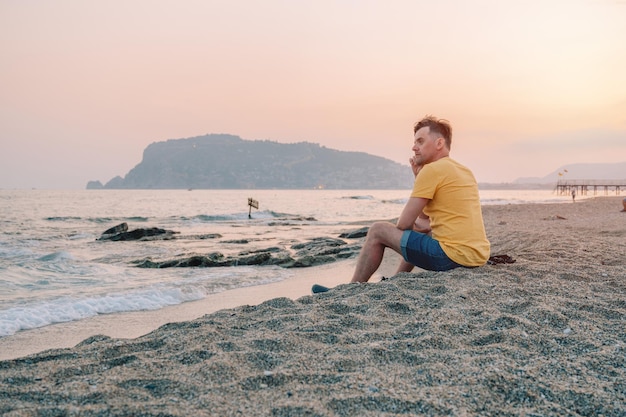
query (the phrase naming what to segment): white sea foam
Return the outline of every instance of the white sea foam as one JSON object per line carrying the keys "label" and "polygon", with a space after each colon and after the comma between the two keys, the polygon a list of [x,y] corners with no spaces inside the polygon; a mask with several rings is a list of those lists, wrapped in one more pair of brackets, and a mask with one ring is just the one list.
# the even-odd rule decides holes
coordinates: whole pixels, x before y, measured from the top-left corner
{"label": "white sea foam", "polygon": [[72,260],[75,258],[71,255],[71,253],[64,251],[60,251],[62,252],[57,252],[45,255],[37,259],[40,261],[49,262]]}
{"label": "white sea foam", "polygon": [[21,330],[33,329],[51,324],[79,320],[97,315],[132,311],[149,310],[154,310],[169,306],[200,299],[207,295],[200,289],[186,290],[179,288],[152,288],[121,294],[114,294],[97,297],[91,297],[79,299],[66,297],[30,306],[14,307],[0,312],[0,337],[11,335]]}

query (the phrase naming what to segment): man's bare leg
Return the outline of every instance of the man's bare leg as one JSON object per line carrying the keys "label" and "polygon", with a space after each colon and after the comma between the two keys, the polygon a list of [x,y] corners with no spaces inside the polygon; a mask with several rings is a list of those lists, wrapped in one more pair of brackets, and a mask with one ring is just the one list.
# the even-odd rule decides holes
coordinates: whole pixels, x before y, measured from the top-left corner
{"label": "man's bare leg", "polygon": [[367,282],[378,268],[382,261],[385,248],[388,247],[399,253],[401,252],[400,246],[400,242],[403,231],[399,229],[392,224],[387,222],[378,222],[373,224],[370,228],[358,259],[356,268],[351,282]]}
{"label": "man's bare leg", "polygon": [[414,266],[414,265],[408,262],[403,259],[400,263],[397,269],[396,274],[402,272],[410,272],[413,270]]}

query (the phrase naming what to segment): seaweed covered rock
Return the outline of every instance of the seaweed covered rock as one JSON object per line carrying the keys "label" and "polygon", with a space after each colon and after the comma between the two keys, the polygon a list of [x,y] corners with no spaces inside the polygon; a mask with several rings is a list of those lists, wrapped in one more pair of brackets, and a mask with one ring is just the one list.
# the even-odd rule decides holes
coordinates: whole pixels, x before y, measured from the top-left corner
{"label": "seaweed covered rock", "polygon": [[127,223],[122,223],[104,231],[98,240],[123,241],[151,240],[162,239],[172,239],[174,234],[179,233],[174,231],[154,227],[150,228],[140,228],[129,231]]}
{"label": "seaweed covered rock", "polygon": [[308,267],[330,263],[356,256],[361,246],[357,244],[347,244],[343,239],[325,238],[315,238],[305,242],[292,245],[289,250],[273,247],[252,251],[242,252],[233,256],[225,256],[217,251],[206,255],[197,255],[172,260],[158,261],[146,259],[135,262],[138,267],[147,268],[196,267],[258,266],[276,265],[286,268],[297,268]]}

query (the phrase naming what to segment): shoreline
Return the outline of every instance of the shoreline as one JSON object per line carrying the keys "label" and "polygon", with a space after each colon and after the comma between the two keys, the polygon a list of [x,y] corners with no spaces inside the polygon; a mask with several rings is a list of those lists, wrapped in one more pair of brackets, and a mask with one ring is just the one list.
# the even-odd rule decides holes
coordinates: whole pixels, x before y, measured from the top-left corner
{"label": "shoreline", "polygon": [[[286,297],[295,299],[311,294],[311,285],[316,284],[332,287],[349,282],[354,270],[356,258],[314,267],[294,270],[294,276],[281,281],[268,284],[234,289],[209,295],[203,299],[166,307],[158,310],[129,312],[99,315],[77,321],[57,323],[39,328],[21,331],[13,335],[0,338],[0,361],[15,359],[50,349],[70,348],[90,337],[98,335],[122,339],[133,339],[144,335],[166,324],[193,320],[205,315],[224,309],[236,308],[245,305],[256,305],[277,297]],[[401,258],[395,253],[385,254],[385,260],[381,270],[373,278],[370,282],[377,282],[381,275],[390,276],[395,272],[396,263]]]}
{"label": "shoreline", "polygon": [[[284,292],[258,304],[246,297],[259,295],[263,287],[244,288],[240,298],[227,297],[240,305],[214,311],[197,319],[168,323],[140,337],[124,339],[93,335],[70,348],[48,350],[19,359],[0,361],[0,414],[13,415],[73,414],[90,415],[309,415],[313,416],[442,415],[572,415],[616,417],[626,414],[626,332],[626,213],[620,212],[622,197],[604,197],[567,204],[543,204],[483,206],[486,229],[492,245],[492,255],[509,255],[517,262],[441,272],[402,273],[380,282],[347,285],[354,260],[298,272],[295,277],[269,286],[285,285]],[[309,296],[310,282],[338,285],[329,292]]]}

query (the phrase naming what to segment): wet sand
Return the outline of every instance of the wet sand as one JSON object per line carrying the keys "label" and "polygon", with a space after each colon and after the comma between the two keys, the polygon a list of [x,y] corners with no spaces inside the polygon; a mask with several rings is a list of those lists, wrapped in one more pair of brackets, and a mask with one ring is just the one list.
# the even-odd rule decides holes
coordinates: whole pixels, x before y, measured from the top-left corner
{"label": "wet sand", "polygon": [[[297,274],[280,289],[252,287],[229,299],[240,307],[216,305],[219,310],[190,321],[200,306],[188,306],[171,315],[172,322],[138,338],[121,339],[116,336],[92,336],[71,348],[55,349],[0,363],[0,415],[239,415],[312,416],[449,415],[587,415],[622,416],[626,414],[626,213],[620,212],[622,197],[604,197],[563,204],[484,206],[484,217],[493,255],[508,254],[517,262],[441,273],[418,271],[367,284],[338,284],[350,280],[352,261]],[[311,282],[337,286],[327,293],[308,295]],[[122,337],[134,337],[122,329]]]}

